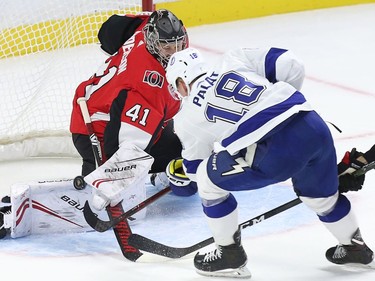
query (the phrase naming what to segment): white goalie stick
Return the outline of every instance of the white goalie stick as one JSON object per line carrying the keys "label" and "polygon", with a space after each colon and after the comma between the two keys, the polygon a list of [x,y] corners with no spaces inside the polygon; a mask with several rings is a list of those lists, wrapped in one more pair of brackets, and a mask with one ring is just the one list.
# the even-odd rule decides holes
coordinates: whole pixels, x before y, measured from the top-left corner
{"label": "white goalie stick", "polygon": [[[140,250],[164,257],[175,259],[183,257],[209,245],[214,242],[214,238],[212,237],[206,239],[191,246],[185,247],[174,247],[163,244],[138,234],[132,234],[128,240],[129,245],[133,246]],[[282,205],[264,213],[246,221],[240,224],[239,227],[241,229],[257,224],[261,222],[293,207],[301,203],[302,202],[298,197]],[[364,174],[368,171],[375,168],[375,161],[363,166],[352,174],[355,176],[359,176]]]}
{"label": "white goalie stick", "polygon": [[[128,245],[128,239],[132,233],[129,225],[126,219],[124,219],[113,228],[115,235],[123,255],[127,259],[132,261],[136,261],[142,254],[136,247]],[[87,130],[92,146],[95,158],[98,166],[102,165],[102,154],[99,140],[98,139],[94,132],[91,120],[87,106],[85,97],[77,98],[77,103],[79,104],[81,111]],[[123,206],[122,206],[121,202],[113,207],[110,206],[106,207],[106,210],[110,219],[112,221],[124,214]]]}

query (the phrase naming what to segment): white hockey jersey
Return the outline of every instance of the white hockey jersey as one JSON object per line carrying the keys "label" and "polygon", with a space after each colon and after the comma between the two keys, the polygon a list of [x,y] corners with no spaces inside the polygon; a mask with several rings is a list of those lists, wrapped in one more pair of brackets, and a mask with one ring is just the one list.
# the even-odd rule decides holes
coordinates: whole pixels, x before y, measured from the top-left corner
{"label": "white hockey jersey", "polygon": [[258,141],[275,127],[292,115],[300,111],[308,111],[312,110],[310,105],[298,90],[302,87],[304,76],[304,68],[301,62],[289,51],[277,48],[259,49],[240,48],[230,51],[224,55],[220,62],[194,83],[189,96],[184,98],[181,110],[174,118],[175,130],[183,145],[182,155],[187,174],[191,180],[195,180],[195,172],[200,161],[212,154],[214,142],[219,142],[228,152],[232,154]]}

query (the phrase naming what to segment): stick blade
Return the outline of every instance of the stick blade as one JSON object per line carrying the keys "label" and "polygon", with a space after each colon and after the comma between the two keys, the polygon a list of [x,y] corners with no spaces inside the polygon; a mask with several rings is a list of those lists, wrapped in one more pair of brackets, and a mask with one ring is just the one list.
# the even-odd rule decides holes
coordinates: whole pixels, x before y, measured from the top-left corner
{"label": "stick blade", "polygon": [[129,238],[128,241],[129,245],[133,246],[141,250],[152,253],[158,255],[170,258],[179,258],[183,256],[185,252],[183,251],[184,249],[183,248],[181,252],[179,248],[170,247],[166,245],[162,244],[150,239],[140,235],[136,234],[132,234]]}
{"label": "stick blade", "polygon": [[98,218],[96,213],[93,212],[90,207],[88,201],[86,201],[84,205],[83,211],[84,217],[87,223],[95,230],[99,232],[103,232],[111,228],[111,221],[103,221]]}
{"label": "stick blade", "polygon": [[187,247],[181,247],[183,248],[169,246],[150,239],[141,235],[137,234],[132,234],[128,239],[129,245],[133,246],[140,250],[157,255],[167,257],[172,259],[176,259],[181,258],[190,254],[214,242],[214,240],[212,237],[202,241],[194,245]]}

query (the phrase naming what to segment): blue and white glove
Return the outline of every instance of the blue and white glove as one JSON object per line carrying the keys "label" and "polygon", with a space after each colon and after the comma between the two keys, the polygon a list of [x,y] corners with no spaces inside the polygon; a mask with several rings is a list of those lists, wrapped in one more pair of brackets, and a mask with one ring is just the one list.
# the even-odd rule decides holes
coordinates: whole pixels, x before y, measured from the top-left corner
{"label": "blue and white glove", "polygon": [[196,193],[197,191],[197,186],[196,182],[190,180],[185,174],[183,167],[183,159],[181,158],[180,158],[170,161],[166,169],[166,174],[170,182],[170,186],[173,193],[178,196],[190,196]]}

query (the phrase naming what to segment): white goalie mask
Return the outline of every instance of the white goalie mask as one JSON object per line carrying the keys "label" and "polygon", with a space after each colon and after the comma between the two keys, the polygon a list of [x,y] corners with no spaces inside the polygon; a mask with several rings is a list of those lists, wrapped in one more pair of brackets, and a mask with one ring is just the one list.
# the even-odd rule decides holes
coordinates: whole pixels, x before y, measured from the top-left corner
{"label": "white goalie mask", "polygon": [[188,95],[190,92],[190,83],[203,74],[207,73],[207,65],[200,52],[193,48],[186,48],[186,49],[175,53],[172,55],[168,63],[166,71],[166,77],[168,81],[170,94],[177,100],[180,100],[184,97],[177,91],[177,79],[180,78],[186,83]]}

